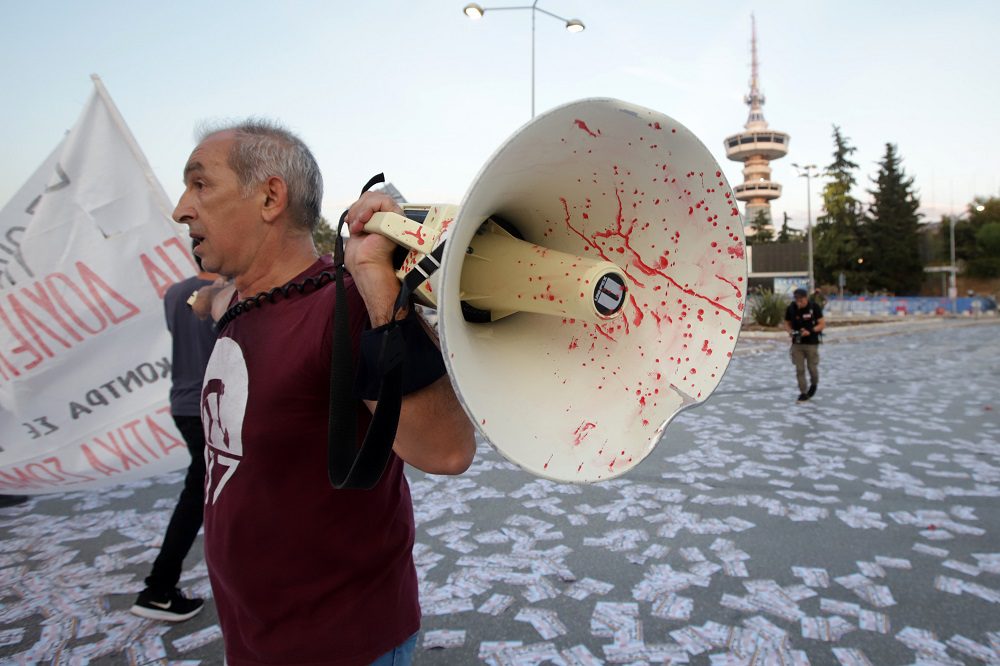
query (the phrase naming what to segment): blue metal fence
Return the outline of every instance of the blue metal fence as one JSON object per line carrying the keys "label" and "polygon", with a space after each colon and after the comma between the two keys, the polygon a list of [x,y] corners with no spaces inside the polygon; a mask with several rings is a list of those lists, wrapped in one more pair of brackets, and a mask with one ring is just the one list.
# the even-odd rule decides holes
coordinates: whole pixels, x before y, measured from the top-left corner
{"label": "blue metal fence", "polygon": [[976,314],[998,309],[997,305],[992,299],[985,297],[964,297],[954,299],[954,310],[952,299],[940,297],[913,297],[854,296],[850,297],[830,297],[824,307],[824,313],[831,315],[872,315],[877,316],[915,314]]}

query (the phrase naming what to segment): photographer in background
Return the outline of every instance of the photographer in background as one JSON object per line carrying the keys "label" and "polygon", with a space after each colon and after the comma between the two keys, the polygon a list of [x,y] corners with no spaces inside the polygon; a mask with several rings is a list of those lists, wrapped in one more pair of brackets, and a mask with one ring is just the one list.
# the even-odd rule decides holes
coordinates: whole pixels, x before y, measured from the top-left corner
{"label": "photographer in background", "polygon": [[[808,401],[816,392],[819,378],[819,352],[818,348],[825,325],[822,308],[814,302],[809,300],[807,291],[800,288],[793,292],[794,301],[786,309],[784,325],[792,340],[790,355],[796,370],[796,376],[800,392],[797,402]],[[808,369],[809,383],[806,383],[806,373]]]}

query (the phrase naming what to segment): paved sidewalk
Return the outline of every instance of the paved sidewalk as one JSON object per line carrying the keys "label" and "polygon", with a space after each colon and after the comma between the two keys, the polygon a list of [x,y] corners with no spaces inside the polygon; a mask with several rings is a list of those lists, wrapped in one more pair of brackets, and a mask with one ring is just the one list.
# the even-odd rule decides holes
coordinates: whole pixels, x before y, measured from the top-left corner
{"label": "paved sidewalk", "polygon": [[[415,660],[417,665],[487,664],[927,664],[1000,663],[1000,331],[996,321],[939,320],[927,325],[832,327],[822,352],[820,391],[810,403],[795,404],[796,389],[785,336],[741,335],[738,352],[720,387],[706,404],[680,414],[650,457],[622,479],[588,486],[561,485],[530,477],[482,445],[473,468],[459,479],[410,473],[419,529],[416,553],[425,618]],[[44,497],[0,511],[0,664],[222,664],[222,645],[211,600],[202,615],[175,626],[142,620],[127,613],[154,556],[183,476],[176,473],[103,491]],[[189,594],[211,595],[198,541],[182,583]]]}

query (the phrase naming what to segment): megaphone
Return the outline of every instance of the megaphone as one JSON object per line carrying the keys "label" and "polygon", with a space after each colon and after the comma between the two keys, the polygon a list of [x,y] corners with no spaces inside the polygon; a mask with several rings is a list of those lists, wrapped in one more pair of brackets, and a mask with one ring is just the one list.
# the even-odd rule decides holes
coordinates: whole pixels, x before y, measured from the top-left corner
{"label": "megaphone", "polygon": [[366,224],[366,231],[386,235],[409,252],[399,261],[399,279],[413,281],[418,302],[437,308],[438,330],[447,371],[459,400],[483,437],[506,458],[538,476],[561,482],[593,482],[617,477],[639,464],[660,441],[669,422],[683,409],[703,402],[720,383],[737,341],[745,303],[747,277],[742,220],[730,186],[707,148],[680,123],[658,112],[613,99],[588,99],[563,105],[533,119],[509,138],[487,161],[459,205],[403,206],[404,216],[379,212]]}

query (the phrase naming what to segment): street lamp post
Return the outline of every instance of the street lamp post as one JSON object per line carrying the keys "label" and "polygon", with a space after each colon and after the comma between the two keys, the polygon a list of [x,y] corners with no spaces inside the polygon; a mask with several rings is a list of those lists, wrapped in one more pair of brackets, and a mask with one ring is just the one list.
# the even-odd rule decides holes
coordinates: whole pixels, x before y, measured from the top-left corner
{"label": "street lamp post", "polygon": [[564,22],[567,31],[573,33],[582,32],[585,28],[583,22],[577,19],[567,19],[536,6],[539,0],[535,0],[531,6],[483,7],[475,3],[470,3],[463,8],[463,12],[471,19],[477,20],[483,17],[486,11],[515,10],[531,10],[532,14],[531,32],[532,36],[531,57],[531,118],[535,117],[535,19],[536,11]]}
{"label": "street lamp post", "polygon": [[805,177],[807,181],[807,238],[808,260],[808,273],[809,293],[811,294],[815,291],[814,272],[813,241],[812,228],[811,205],[811,178],[816,176],[815,170],[818,168],[813,164],[802,166],[792,162],[792,166],[797,170],[799,177]]}

